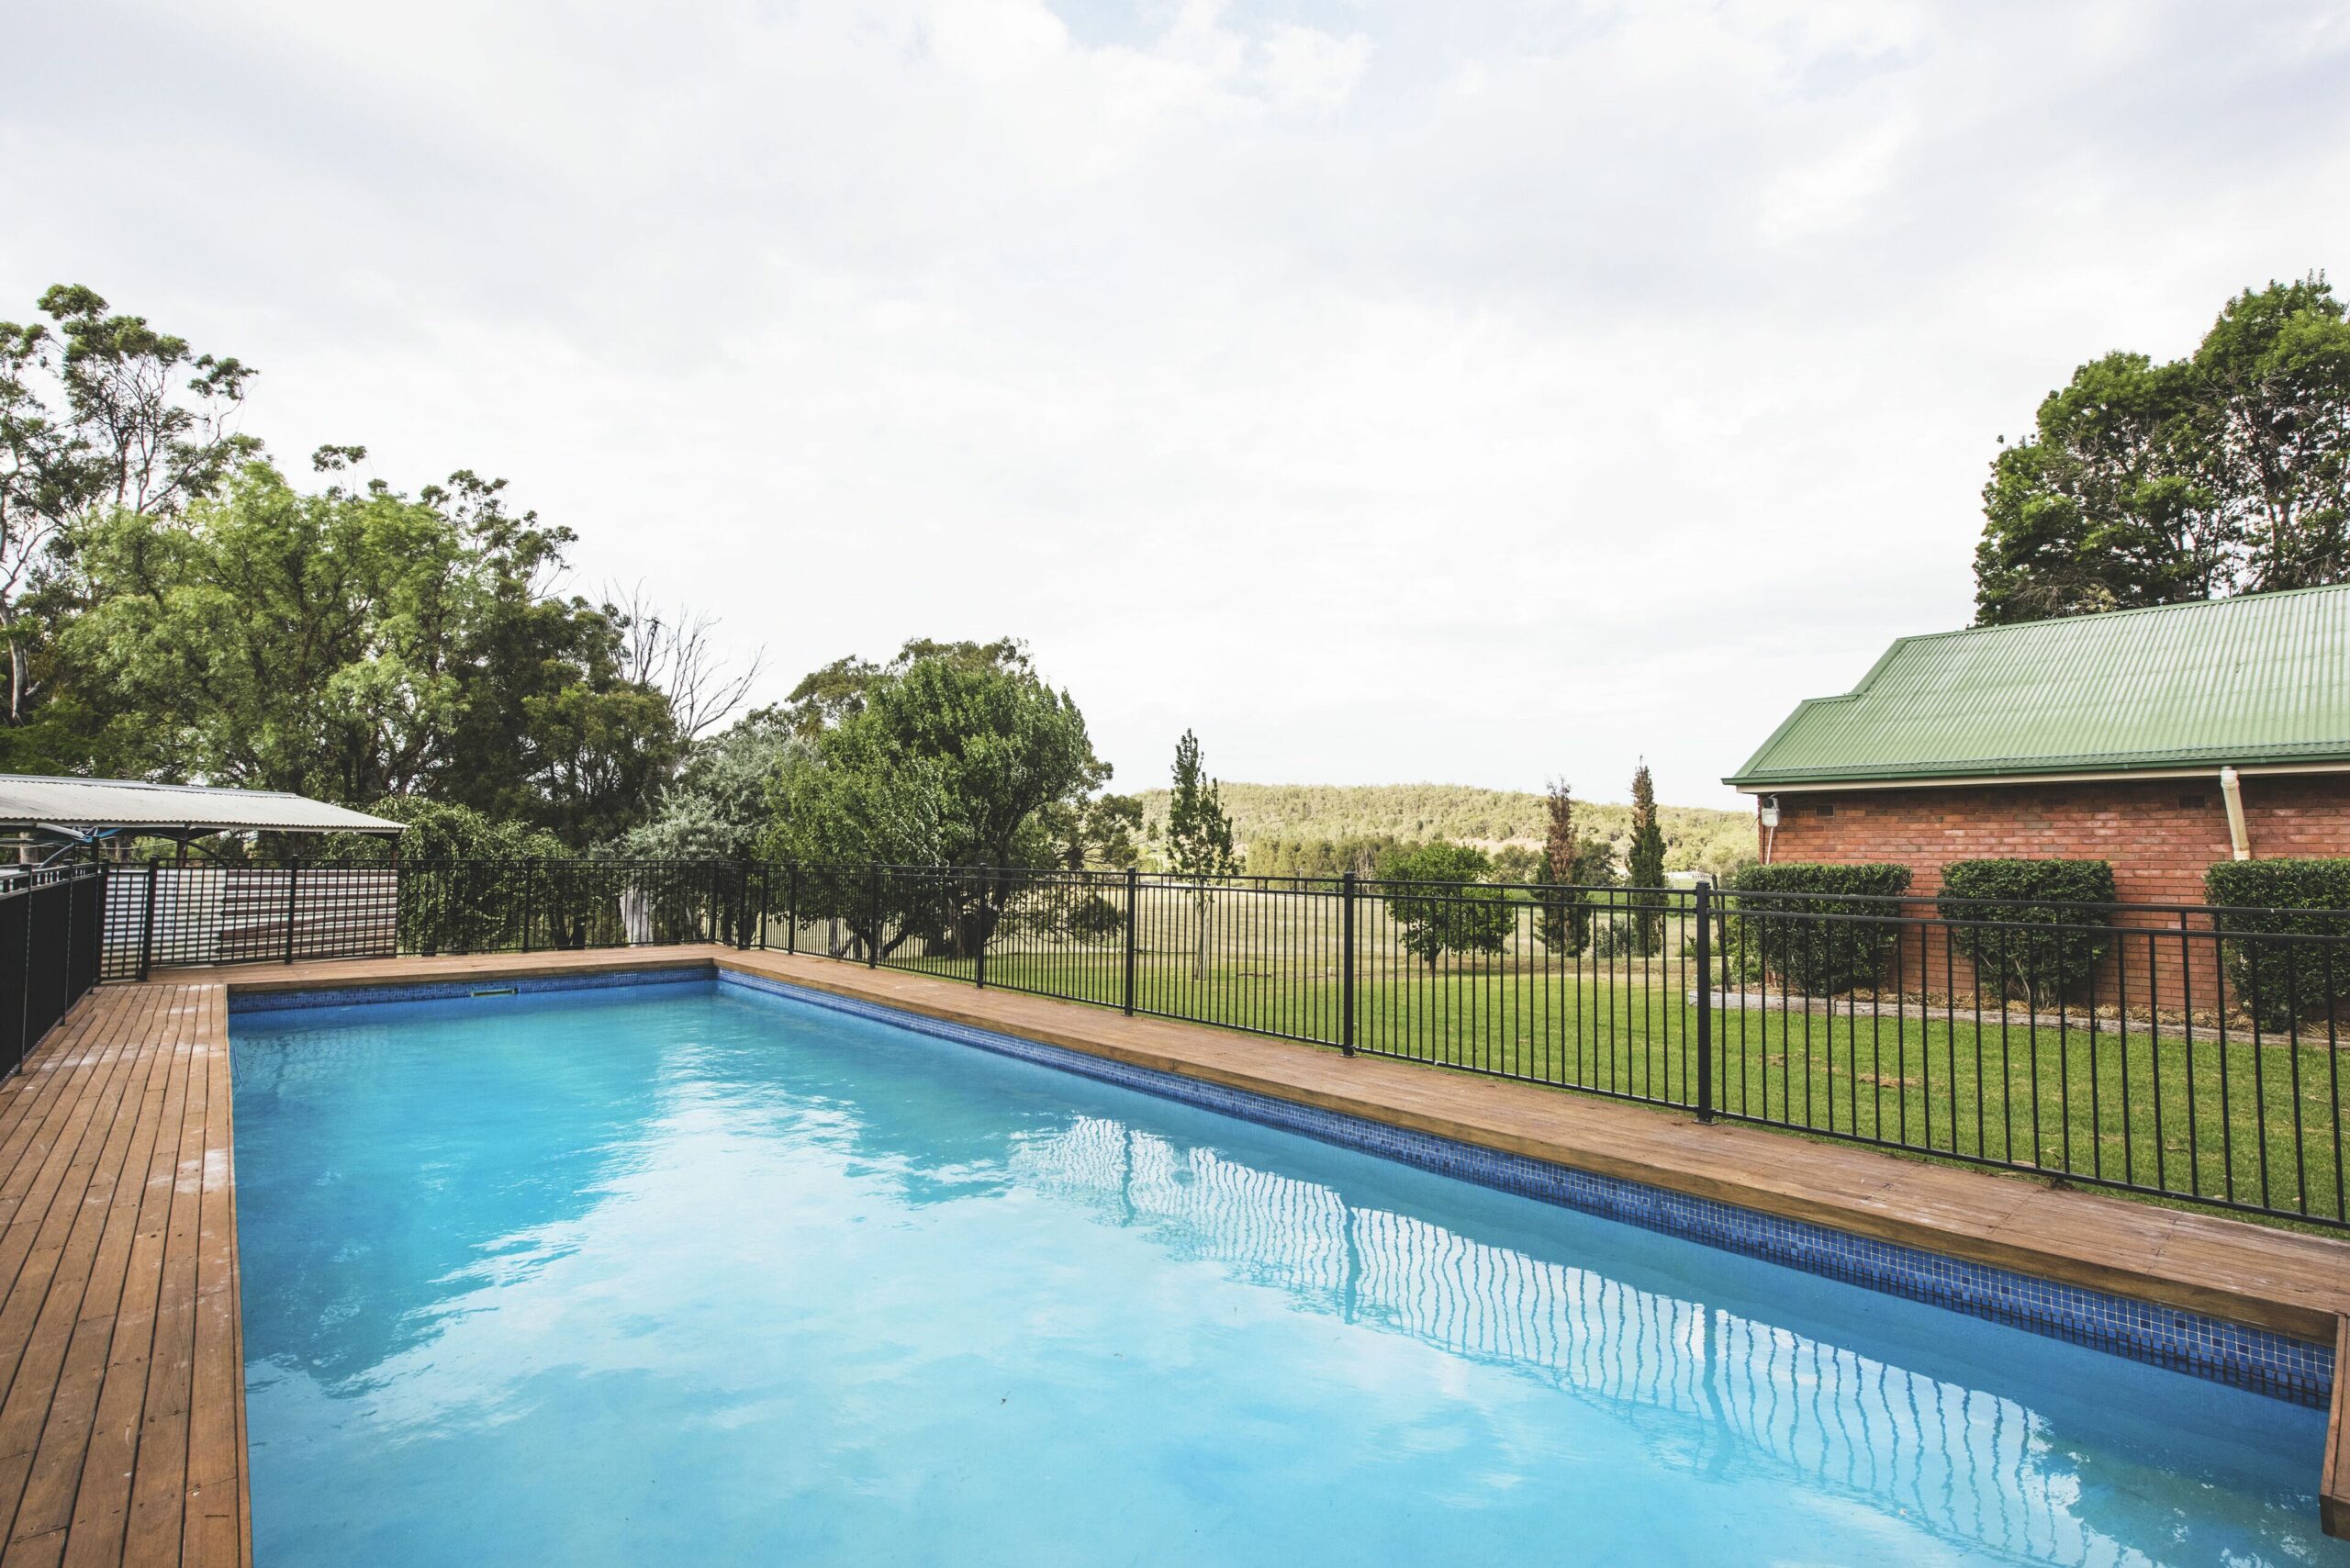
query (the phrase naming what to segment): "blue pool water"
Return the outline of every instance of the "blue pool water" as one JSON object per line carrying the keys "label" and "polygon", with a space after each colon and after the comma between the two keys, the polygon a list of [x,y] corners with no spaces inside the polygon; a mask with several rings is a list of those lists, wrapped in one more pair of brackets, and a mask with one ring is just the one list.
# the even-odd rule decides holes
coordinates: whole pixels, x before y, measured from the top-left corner
{"label": "blue pool water", "polygon": [[550,995],[241,1014],[232,1025],[249,1414],[258,1564],[1196,1564],[2350,1562],[2316,1528],[2321,1413],[841,1014],[703,982]]}

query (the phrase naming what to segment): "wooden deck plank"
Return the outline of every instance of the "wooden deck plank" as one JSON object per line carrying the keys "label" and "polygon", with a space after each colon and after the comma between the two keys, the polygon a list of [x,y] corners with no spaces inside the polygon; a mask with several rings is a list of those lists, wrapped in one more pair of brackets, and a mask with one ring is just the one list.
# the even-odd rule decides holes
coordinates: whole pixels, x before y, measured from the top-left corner
{"label": "wooden deck plank", "polygon": [[[80,1133],[105,1098],[106,1076],[125,1066],[121,1054],[94,1042],[88,1028],[75,1030],[57,1044],[66,1069],[57,1075],[57,1095],[37,1125],[29,1127],[0,1191],[0,1204],[9,1214],[6,1230],[0,1233],[0,1280],[7,1281],[5,1303],[20,1305],[26,1269],[43,1233],[65,1172],[78,1146]],[[6,1320],[6,1306],[0,1305],[0,1347],[12,1349],[22,1346],[21,1331],[11,1333]]]}
{"label": "wooden deck plank", "polygon": [[[228,1568],[250,1561],[249,1490],[245,1484],[241,1295],[234,1236],[233,1105],[227,1048],[211,1048],[203,1058],[208,1083],[202,1159],[202,1188],[196,1259],[196,1311],[181,1562]],[[224,1014],[201,1033],[206,1040],[226,1041]],[[225,990],[212,989],[204,998],[207,1010],[225,1008]]]}
{"label": "wooden deck plank", "polygon": [[[130,1047],[109,1047],[85,1039],[80,1046],[104,1070],[57,1141],[68,1160],[50,1174],[54,1157],[38,1173],[18,1223],[32,1235],[0,1313],[0,1354],[8,1368],[6,1396],[0,1399],[0,1491],[14,1515],[77,1325],[84,1290],[106,1218],[106,1206],[92,1207],[93,1195],[107,1201],[128,1144],[128,1134],[114,1139],[130,1097],[117,1091],[132,1076],[142,1053]],[[126,1022],[132,1032],[142,1026],[135,1015]]]}
{"label": "wooden deck plank", "polygon": [[126,1559],[141,1562],[174,1560],[182,1547],[196,1322],[196,1282],[208,1115],[213,1088],[208,1041],[192,1041],[181,1137],[173,1170],[172,1193],[154,1335],[132,1486]]}
{"label": "wooden deck plank", "polygon": [[[12,1463],[21,1446],[29,1449],[30,1472],[6,1537],[11,1546],[61,1531],[69,1524],[95,1416],[97,1394],[111,1341],[136,1214],[115,1201],[127,1171],[143,1164],[142,1135],[150,1146],[159,1119],[160,1095],[151,1099],[146,1088],[168,1069],[168,1055],[124,1045],[120,1051],[137,1078],[116,1101],[114,1127],[97,1173],[88,1185],[81,1222],[50,1294],[35,1341],[54,1331],[50,1325],[71,1317],[70,1335],[46,1395],[27,1366],[0,1409],[0,1450]],[[134,1040],[154,1028],[152,998],[126,1019]]]}
{"label": "wooden deck plank", "polygon": [[170,1216],[186,1116],[188,1081],[201,1014],[195,994],[176,999],[165,1045],[171,1063],[158,1131],[138,1194],[135,1229],[116,1331],[100,1388],[98,1413],[79,1487],[62,1562],[97,1565],[173,1562],[176,1557],[129,1557],[125,1547],[133,1478],[139,1465],[145,1403],[162,1308],[162,1292]]}
{"label": "wooden deck plank", "polygon": [[164,988],[162,1014],[147,1036],[159,1070],[159,1091],[152,1104],[141,1106],[149,1135],[140,1148],[140,1159],[126,1168],[119,1203],[129,1227],[123,1248],[123,1282],[116,1292],[115,1314],[80,1473],[76,1478],[67,1528],[55,1538],[60,1560],[69,1546],[86,1561],[118,1562],[121,1535],[118,1511],[101,1514],[89,1506],[94,1491],[103,1492],[108,1473],[128,1466],[119,1441],[123,1424],[118,1365],[125,1358],[143,1358],[143,1346],[149,1332],[145,1208],[150,1201],[156,1151],[173,1139],[178,1115],[182,1021],[176,1008],[182,988]]}
{"label": "wooden deck plank", "polygon": [[251,1564],[229,1120],[225,990],[209,980],[102,987],[80,1001],[0,1091],[0,1505],[8,1518],[0,1568],[65,1562],[152,1568],[186,1562]]}

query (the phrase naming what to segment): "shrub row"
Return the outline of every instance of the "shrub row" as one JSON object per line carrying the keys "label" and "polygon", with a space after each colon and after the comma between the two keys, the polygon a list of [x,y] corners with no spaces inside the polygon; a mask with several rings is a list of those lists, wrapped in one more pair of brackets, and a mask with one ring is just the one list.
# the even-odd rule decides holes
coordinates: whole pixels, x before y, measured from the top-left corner
{"label": "shrub row", "polygon": [[[2031,1005],[2062,998],[2066,988],[2086,980],[2111,949],[2111,936],[2100,928],[2110,923],[2111,912],[2077,906],[2114,903],[2117,892],[2111,866],[2106,861],[2018,858],[1962,860],[1945,866],[1936,911],[1945,922],[2011,923],[1991,925],[1954,924],[1957,945],[1974,967],[1979,983],[1992,987],[2003,997],[2019,997]],[[2014,929],[2015,923],[2046,929]]]}
{"label": "shrub row", "polygon": [[2204,887],[2211,903],[2232,907],[2223,926],[2243,935],[2227,943],[2228,974],[2239,1001],[2265,1027],[2287,1029],[2301,1019],[2326,1016],[2350,993],[2350,956],[2334,943],[2259,938],[2350,935],[2350,859],[2281,859],[2220,862],[2207,869]]}
{"label": "shrub row", "polygon": [[[1976,859],[1945,865],[1935,908],[1984,985],[2034,1006],[2060,1002],[2112,952],[2111,912],[2092,907],[2118,902],[2111,866],[2099,860]],[[1740,979],[1768,978],[1807,995],[1837,994],[1880,984],[1902,928],[1869,917],[1898,913],[1912,876],[1905,865],[1785,863],[1746,868],[1736,876],[1726,907],[1729,967]],[[2214,864],[2205,875],[2209,902],[2225,907],[2221,952],[2235,1001],[2266,1027],[2285,1029],[2302,1020],[2330,1015],[2350,994],[2350,951],[2337,944],[2350,935],[2350,859],[2272,859]]]}
{"label": "shrub row", "polygon": [[1774,978],[1791,991],[1812,996],[1835,994],[1876,984],[1899,938],[1900,925],[1874,918],[1900,913],[1900,900],[1912,882],[1909,867],[1894,864],[1832,865],[1799,862],[1749,866],[1736,874],[1730,905],[1728,961],[1741,979]]}

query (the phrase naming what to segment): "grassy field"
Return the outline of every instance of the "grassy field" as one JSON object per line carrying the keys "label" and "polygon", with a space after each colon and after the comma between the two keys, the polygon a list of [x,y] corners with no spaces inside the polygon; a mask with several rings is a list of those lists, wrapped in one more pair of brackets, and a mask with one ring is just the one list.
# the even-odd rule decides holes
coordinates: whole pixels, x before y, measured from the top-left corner
{"label": "grassy field", "polygon": [[[1531,846],[1540,844],[1545,829],[1544,798],[1538,793],[1438,784],[1366,786],[1278,785],[1222,783],[1221,797],[1240,845],[1351,840],[1389,836],[1407,842],[1446,839],[1491,846],[1512,843]],[[1754,819],[1751,812],[1662,805],[1659,817],[1668,842],[1667,868],[1726,871],[1756,853]],[[1578,800],[1576,810],[1579,831],[1609,842],[1620,859],[1630,835],[1630,806]],[[1142,791],[1147,837],[1155,843],[1163,825],[1169,795],[1165,790]]]}
{"label": "grassy field", "polygon": [[[2344,1218],[2342,1155],[2350,1103],[2350,1053],[2317,1040],[2253,1042],[2245,1031],[2109,1020],[2033,1023],[1994,1014],[1977,1023],[1970,1007],[1768,1009],[1733,994],[1715,1010],[1715,1104],[1722,1112],[1826,1134],[1880,1140],[1915,1152],[1975,1159],[2331,1220]],[[1684,1105],[1695,1100],[1695,967],[1680,958],[1557,961],[1533,953],[1427,967],[1382,940],[1365,940],[1357,958],[1356,1008],[1358,1048],[1445,1066]],[[1345,989],[1336,961],[1282,961],[1270,946],[1257,952],[1216,949],[1195,975],[1193,954],[1158,949],[1137,955],[1136,1004],[1143,1012],[1336,1046],[1340,1036]],[[1113,1006],[1124,1000],[1123,949],[1036,943],[990,950],[989,984]],[[972,980],[972,962],[900,952],[890,967]]]}

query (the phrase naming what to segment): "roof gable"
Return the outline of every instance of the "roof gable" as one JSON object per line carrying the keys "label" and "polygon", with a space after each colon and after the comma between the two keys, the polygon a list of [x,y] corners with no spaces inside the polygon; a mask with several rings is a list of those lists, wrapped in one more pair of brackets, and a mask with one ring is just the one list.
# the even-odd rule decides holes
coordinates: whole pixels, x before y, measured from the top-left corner
{"label": "roof gable", "polygon": [[1805,700],[1728,782],[1740,786],[2350,760],[2350,584],[1898,639],[1850,694]]}

